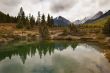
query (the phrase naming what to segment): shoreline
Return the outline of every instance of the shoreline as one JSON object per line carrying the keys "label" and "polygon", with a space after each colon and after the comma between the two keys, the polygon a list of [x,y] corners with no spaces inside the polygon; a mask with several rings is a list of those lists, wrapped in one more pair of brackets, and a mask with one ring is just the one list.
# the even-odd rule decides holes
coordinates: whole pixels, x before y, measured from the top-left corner
{"label": "shoreline", "polygon": [[[92,37],[88,37],[76,36],[56,36],[58,37],[54,37],[47,40],[60,40],[58,41],[63,40],[65,40],[70,41],[68,40],[73,41],[80,41],[89,42],[93,42],[98,43],[105,46],[110,47],[110,37],[106,37],[102,39],[100,39]],[[19,41],[25,40],[30,41],[36,41],[34,40],[39,41],[41,40],[38,40],[39,38],[38,34],[36,37],[36,35],[24,36],[19,36],[17,35],[12,37],[6,38],[7,37],[0,38],[0,43],[8,43],[9,42],[18,40]]]}
{"label": "shoreline", "polygon": [[[34,40],[39,40],[39,32],[38,27],[36,27],[32,29],[28,30],[29,29],[17,29],[16,27],[16,23],[1,23],[0,26],[0,43],[5,43],[18,40],[18,41],[23,40],[33,41]],[[47,40],[70,40],[87,41],[101,43],[99,44],[105,45],[110,47],[110,37],[108,37],[100,33],[82,33],[84,32],[80,33],[74,33],[73,31],[71,35],[70,33],[65,35],[66,34],[62,34],[65,32],[63,32],[65,28],[55,27],[53,28],[49,28],[50,38]]]}

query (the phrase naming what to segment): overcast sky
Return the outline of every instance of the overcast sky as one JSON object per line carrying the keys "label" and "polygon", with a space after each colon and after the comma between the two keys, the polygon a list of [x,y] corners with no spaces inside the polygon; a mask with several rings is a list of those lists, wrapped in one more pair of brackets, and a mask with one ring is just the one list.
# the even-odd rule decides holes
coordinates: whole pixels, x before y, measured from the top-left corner
{"label": "overcast sky", "polygon": [[101,11],[105,12],[109,10],[110,8],[110,0],[0,0],[0,11],[7,13],[9,13],[11,15],[16,16],[18,13],[21,6],[22,6],[27,16],[30,13],[34,15],[35,16],[37,16],[37,12],[40,11],[42,12],[40,13],[43,13],[47,15],[48,13],[54,16],[54,17],[61,16],[62,16],[70,20],[71,21],[78,20],[76,19],[81,19],[85,17],[94,15],[95,14],[99,11]]}

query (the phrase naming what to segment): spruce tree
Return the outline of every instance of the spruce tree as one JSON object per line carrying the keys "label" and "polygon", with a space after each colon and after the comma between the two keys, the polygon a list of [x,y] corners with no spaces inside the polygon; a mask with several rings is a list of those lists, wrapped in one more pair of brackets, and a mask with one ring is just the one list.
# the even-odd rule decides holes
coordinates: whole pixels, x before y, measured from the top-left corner
{"label": "spruce tree", "polygon": [[6,22],[9,23],[10,21],[10,17],[8,13],[6,16]]}
{"label": "spruce tree", "polygon": [[19,28],[23,28],[25,24],[25,14],[22,7],[21,6],[20,11],[18,14],[18,18],[17,16],[18,21],[16,27]]}
{"label": "spruce tree", "polygon": [[54,20],[52,16],[51,17],[50,22],[52,28],[54,25]]}
{"label": "spruce tree", "polygon": [[16,22],[16,17],[13,17],[8,14],[4,14],[4,13],[0,11],[0,23],[16,23],[17,21]]}
{"label": "spruce tree", "polygon": [[47,24],[50,28],[51,24],[51,19],[49,14],[48,15],[47,20]]}
{"label": "spruce tree", "polygon": [[33,28],[35,24],[35,19],[32,14],[32,16],[31,16],[30,14],[30,22],[31,28]]}
{"label": "spruce tree", "polygon": [[48,14],[47,20],[47,24],[49,27],[53,27],[54,26],[54,22],[53,17]]}
{"label": "spruce tree", "polygon": [[45,20],[45,15],[43,14],[41,19],[41,23],[39,27],[40,38],[45,40],[49,39],[49,32],[48,27]]}
{"label": "spruce tree", "polygon": [[103,29],[103,33],[109,36],[110,36],[110,19],[109,17]]}
{"label": "spruce tree", "polygon": [[37,19],[36,24],[39,25],[40,25],[41,21],[40,11],[39,10]]}
{"label": "spruce tree", "polygon": [[31,28],[30,22],[28,17],[26,17],[26,28],[29,29]]}

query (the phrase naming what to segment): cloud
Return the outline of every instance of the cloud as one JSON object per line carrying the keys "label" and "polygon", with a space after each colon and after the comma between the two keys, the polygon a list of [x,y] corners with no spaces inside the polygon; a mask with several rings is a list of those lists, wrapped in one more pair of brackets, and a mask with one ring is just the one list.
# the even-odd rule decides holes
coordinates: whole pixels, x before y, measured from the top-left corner
{"label": "cloud", "polygon": [[9,6],[16,6],[20,4],[21,0],[0,0],[0,2],[2,5]]}
{"label": "cloud", "polygon": [[110,4],[110,0],[98,0],[99,2],[100,7],[101,6],[106,6],[104,5]]}
{"label": "cloud", "polygon": [[18,13],[18,8],[21,3],[21,0],[0,0],[0,11],[1,11],[7,14],[8,13],[13,16],[17,15]]}
{"label": "cloud", "polygon": [[73,7],[71,6],[73,6],[78,2],[75,0],[66,0],[68,1],[62,0],[53,0],[51,3],[51,11],[55,13],[61,12],[62,11],[69,10],[69,9]]}
{"label": "cloud", "polygon": [[91,0],[91,3],[95,3],[99,5],[100,6],[105,6],[109,4],[110,4],[110,0]]}
{"label": "cloud", "polygon": [[31,3],[34,4],[40,3],[44,1],[49,1],[47,0],[30,0]]}
{"label": "cloud", "polygon": [[13,16],[19,15],[18,14],[19,10],[21,6],[22,6],[24,10],[26,15],[28,15],[30,13],[34,15],[35,16],[37,16],[37,12],[40,11],[46,15],[49,13],[50,14],[54,16],[52,17],[61,16],[62,16],[72,21],[77,19],[81,19],[85,17],[93,15],[99,11],[103,11],[104,12],[109,10],[110,8],[110,0],[0,0],[0,11],[5,12],[3,13],[8,13]]}

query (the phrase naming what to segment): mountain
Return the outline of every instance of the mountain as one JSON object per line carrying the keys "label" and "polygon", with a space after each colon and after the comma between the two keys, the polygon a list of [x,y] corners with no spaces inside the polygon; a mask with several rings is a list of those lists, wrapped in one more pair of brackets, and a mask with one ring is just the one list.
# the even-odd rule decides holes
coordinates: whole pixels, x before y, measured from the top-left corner
{"label": "mountain", "polygon": [[98,18],[104,14],[102,13],[104,12],[100,11],[92,17],[91,16],[91,20],[94,20]]}
{"label": "mountain", "polygon": [[75,25],[80,24],[82,24],[82,21],[81,20],[77,20],[73,22]]}
{"label": "mountain", "polygon": [[82,24],[93,21],[94,20],[98,18],[104,14],[102,13],[104,12],[100,11],[93,16],[84,18],[85,19],[79,20],[77,20],[73,23],[76,24]]}
{"label": "mountain", "polygon": [[110,10],[106,12],[107,13],[102,14],[96,18],[91,20],[86,21],[85,23],[91,23],[100,19],[110,16]]}
{"label": "mountain", "polygon": [[110,16],[110,10],[108,11],[98,18],[98,19],[103,18],[109,16]]}
{"label": "mountain", "polygon": [[71,22],[65,18],[61,16],[57,16],[59,17],[54,18],[54,25],[57,26],[69,26],[67,25],[71,24]]}
{"label": "mountain", "polygon": [[75,25],[80,24],[84,24],[88,19],[89,21],[90,17],[85,17],[84,19],[80,20],[78,20],[74,21],[74,23]]}

